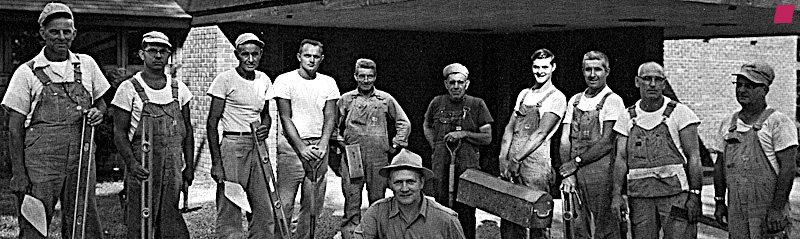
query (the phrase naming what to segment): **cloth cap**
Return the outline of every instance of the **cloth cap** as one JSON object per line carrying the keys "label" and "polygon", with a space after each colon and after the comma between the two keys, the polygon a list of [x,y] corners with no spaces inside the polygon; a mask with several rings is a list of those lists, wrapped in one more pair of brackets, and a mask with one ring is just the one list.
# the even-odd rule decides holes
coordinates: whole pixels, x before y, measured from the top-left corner
{"label": "cloth cap", "polygon": [[756,61],[747,63],[741,66],[740,72],[731,75],[737,76],[741,76],[745,77],[751,81],[760,84],[764,84],[768,86],[772,84],[775,76],[773,68],[764,62],[760,62]]}
{"label": "cloth cap", "polygon": [[69,14],[70,18],[73,19],[73,15],[69,7],[66,5],[62,3],[55,3],[51,2],[51,3],[46,4],[40,15],[38,19],[38,22],[40,26],[42,25],[46,18],[56,13],[65,13]]}
{"label": "cloth cap", "polygon": [[172,47],[172,45],[169,41],[169,38],[163,33],[156,31],[152,31],[143,35],[142,43],[153,43],[164,44],[168,46],[168,47]]}
{"label": "cloth cap", "polygon": [[412,152],[408,150],[403,148],[392,160],[391,164],[380,169],[379,172],[380,175],[388,178],[390,173],[395,170],[403,169],[407,169],[418,170],[422,175],[426,179],[433,178],[433,172],[429,169],[422,167],[422,159],[419,155]]}
{"label": "cloth cap", "polygon": [[239,35],[235,41],[235,47],[237,47],[242,44],[248,42],[253,42],[258,44],[260,48],[264,46],[264,42],[259,39],[255,34],[251,33],[244,33],[240,35]]}
{"label": "cloth cap", "polygon": [[467,68],[463,65],[458,63],[452,63],[454,64],[447,65],[443,70],[443,76],[446,77],[451,74],[458,73],[460,73],[467,77],[469,77],[469,72]]}

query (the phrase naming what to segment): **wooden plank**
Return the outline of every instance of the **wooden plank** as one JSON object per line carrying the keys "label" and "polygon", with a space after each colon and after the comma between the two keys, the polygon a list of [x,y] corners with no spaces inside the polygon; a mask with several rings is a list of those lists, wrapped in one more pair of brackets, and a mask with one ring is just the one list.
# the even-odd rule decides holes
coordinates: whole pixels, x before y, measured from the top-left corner
{"label": "wooden plank", "polygon": [[459,177],[457,201],[493,214],[497,215],[502,218],[523,226],[530,228],[549,228],[552,222],[553,204],[552,196],[543,191],[538,191],[534,189],[502,180],[496,177],[480,171],[472,169],[469,169]]}

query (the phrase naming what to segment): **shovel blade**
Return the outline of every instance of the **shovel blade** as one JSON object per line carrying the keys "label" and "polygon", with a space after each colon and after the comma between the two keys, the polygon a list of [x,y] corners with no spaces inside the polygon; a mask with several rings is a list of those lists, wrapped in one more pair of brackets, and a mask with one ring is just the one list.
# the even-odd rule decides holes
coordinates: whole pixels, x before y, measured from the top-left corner
{"label": "shovel blade", "polygon": [[25,219],[33,225],[36,230],[40,232],[43,236],[47,237],[48,233],[46,214],[44,206],[41,200],[26,194],[24,197],[21,207],[21,213]]}
{"label": "shovel blade", "polygon": [[225,197],[239,207],[247,212],[252,212],[249,202],[248,202],[246,193],[241,185],[237,183],[226,181],[224,181],[224,193]]}

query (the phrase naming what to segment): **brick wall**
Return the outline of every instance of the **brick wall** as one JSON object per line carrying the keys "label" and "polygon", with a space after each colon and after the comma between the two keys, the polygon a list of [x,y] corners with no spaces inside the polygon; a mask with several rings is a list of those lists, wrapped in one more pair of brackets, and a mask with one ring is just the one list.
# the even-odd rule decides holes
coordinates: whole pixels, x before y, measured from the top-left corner
{"label": "brick wall", "polygon": [[800,67],[797,57],[798,36],[780,36],[773,37],[729,38],[670,40],[664,41],[664,62],[666,73],[679,99],[693,109],[702,122],[699,128],[699,133],[707,145],[710,138],[714,136],[722,120],[729,120],[732,112],[738,111],[740,107],[735,98],[734,86],[730,83],[736,79],[731,74],[737,72],[741,65],[752,60],[763,60],[774,67],[776,78],[767,96],[767,103],[795,120],[797,93],[797,71]]}
{"label": "brick wall", "polygon": [[[210,154],[206,140],[206,121],[210,106],[211,98],[206,93],[212,81],[217,75],[238,65],[238,61],[235,57],[233,45],[224,35],[217,26],[192,27],[182,48],[176,52],[174,63],[182,65],[178,70],[178,75],[184,83],[188,85],[194,97],[191,103],[191,120],[194,127],[194,131],[196,154],[200,151],[197,171],[202,172],[209,172],[211,167]],[[275,159],[275,144],[277,113],[274,102],[270,102],[270,113],[273,118],[270,137],[268,141],[271,158]]]}

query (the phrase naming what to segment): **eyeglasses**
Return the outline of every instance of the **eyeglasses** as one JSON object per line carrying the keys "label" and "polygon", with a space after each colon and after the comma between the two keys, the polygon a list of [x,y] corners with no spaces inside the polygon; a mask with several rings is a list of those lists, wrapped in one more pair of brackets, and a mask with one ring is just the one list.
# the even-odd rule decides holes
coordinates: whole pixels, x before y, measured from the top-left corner
{"label": "eyeglasses", "polygon": [[159,54],[163,56],[168,56],[172,53],[170,50],[164,49],[160,50],[152,49],[153,48],[145,50],[145,52],[152,56],[157,56],[155,55]]}
{"label": "eyeglasses", "polygon": [[367,75],[355,75],[356,78],[360,80],[364,80],[366,79],[373,80],[377,77],[375,76],[377,75],[371,74]]}
{"label": "eyeglasses", "polygon": [[758,87],[767,86],[764,84],[755,83],[749,82],[745,83],[735,82],[731,82],[736,86],[734,87],[739,88],[743,87],[749,89],[754,89]]}
{"label": "eyeglasses", "polygon": [[651,76],[639,77],[641,76],[636,76],[636,80],[637,79],[649,84],[650,83],[662,84],[666,81],[666,77]]}
{"label": "eyeglasses", "polygon": [[467,81],[461,80],[449,80],[445,82],[449,85],[463,85],[467,83]]}

